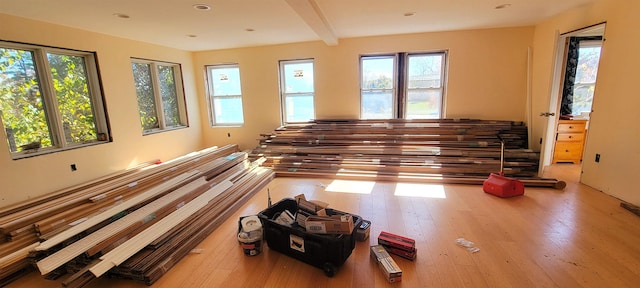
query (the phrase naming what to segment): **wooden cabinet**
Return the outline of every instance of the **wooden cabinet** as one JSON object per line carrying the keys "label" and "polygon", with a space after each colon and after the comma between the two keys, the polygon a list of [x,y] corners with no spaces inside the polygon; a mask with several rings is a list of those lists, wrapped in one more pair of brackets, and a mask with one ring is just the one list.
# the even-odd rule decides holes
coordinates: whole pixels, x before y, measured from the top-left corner
{"label": "wooden cabinet", "polygon": [[559,120],[557,130],[555,146],[553,156],[553,163],[564,162],[580,163],[582,157],[586,132],[587,120]]}

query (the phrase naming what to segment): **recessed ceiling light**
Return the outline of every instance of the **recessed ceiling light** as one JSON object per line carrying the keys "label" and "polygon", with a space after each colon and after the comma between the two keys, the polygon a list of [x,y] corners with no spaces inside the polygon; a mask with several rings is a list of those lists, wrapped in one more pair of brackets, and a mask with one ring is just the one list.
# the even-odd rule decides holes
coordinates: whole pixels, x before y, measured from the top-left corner
{"label": "recessed ceiling light", "polygon": [[208,11],[206,10],[211,10],[211,7],[209,5],[205,4],[194,4],[192,7],[197,10]]}
{"label": "recessed ceiling light", "polygon": [[503,9],[511,7],[511,4],[507,3],[503,4],[502,4],[495,7],[495,9]]}
{"label": "recessed ceiling light", "polygon": [[403,14],[405,15],[404,16],[410,17],[408,16],[413,16],[417,13],[415,12],[407,12]]}
{"label": "recessed ceiling light", "polygon": [[126,14],[120,13],[115,13],[112,15],[118,18],[127,19],[131,18],[130,17],[130,16]]}

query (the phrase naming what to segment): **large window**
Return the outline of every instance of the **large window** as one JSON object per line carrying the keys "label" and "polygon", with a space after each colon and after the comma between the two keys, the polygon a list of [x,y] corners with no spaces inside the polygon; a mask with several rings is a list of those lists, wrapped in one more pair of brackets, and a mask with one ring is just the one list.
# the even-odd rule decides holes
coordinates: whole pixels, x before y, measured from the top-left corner
{"label": "large window", "polygon": [[146,60],[138,59],[132,59],[132,67],[135,85],[139,111],[143,134],[148,134],[161,131],[185,127],[187,126],[187,119],[180,65],[178,64]]}
{"label": "large window", "polygon": [[227,65],[223,65],[207,66],[207,74],[209,85],[209,90],[210,120],[212,126],[241,126],[244,122],[242,97],[240,75],[239,66],[236,64],[231,64]]}
{"label": "large window", "polygon": [[445,52],[435,53],[402,53],[387,55],[361,56],[361,119],[391,119],[395,118],[414,119],[435,119],[443,117],[444,80],[445,76]]}
{"label": "large window", "polygon": [[9,148],[14,159],[89,145],[109,141],[108,127],[94,53],[7,42],[0,42],[0,117]]}
{"label": "large window", "polygon": [[314,64],[312,59],[306,60],[296,60],[280,61],[281,98],[282,111],[283,117],[282,121],[285,123],[303,122],[315,119],[314,100]]}

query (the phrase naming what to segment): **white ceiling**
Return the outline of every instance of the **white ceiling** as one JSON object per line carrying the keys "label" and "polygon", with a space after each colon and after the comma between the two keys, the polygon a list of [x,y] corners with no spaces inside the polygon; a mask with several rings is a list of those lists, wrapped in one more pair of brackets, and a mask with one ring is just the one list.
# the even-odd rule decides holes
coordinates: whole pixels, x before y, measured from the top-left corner
{"label": "white ceiling", "polygon": [[[534,25],[544,19],[571,8],[586,4],[595,0],[188,0],[0,0],[0,13],[68,26],[110,35],[191,51],[244,47],[321,40],[328,45],[335,45],[343,38],[378,35]],[[207,11],[194,9],[193,4],[206,4],[212,8]],[[512,4],[507,9],[495,9],[499,4]],[[127,19],[115,17],[116,12],[131,16]],[[415,12],[414,16],[403,16],[409,12]]]}

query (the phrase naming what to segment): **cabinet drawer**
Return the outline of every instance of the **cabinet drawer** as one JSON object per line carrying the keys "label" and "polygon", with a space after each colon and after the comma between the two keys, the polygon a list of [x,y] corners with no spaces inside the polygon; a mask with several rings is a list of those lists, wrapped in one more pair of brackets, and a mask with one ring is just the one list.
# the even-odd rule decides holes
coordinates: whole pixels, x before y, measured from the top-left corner
{"label": "cabinet drawer", "polygon": [[563,161],[568,161],[576,163],[580,161],[582,154],[582,149],[583,147],[581,142],[563,142],[565,143],[557,142],[554,152],[554,162]]}
{"label": "cabinet drawer", "polygon": [[581,123],[564,123],[558,124],[558,133],[582,133],[585,129],[586,125],[587,124],[583,122]]}
{"label": "cabinet drawer", "polygon": [[582,142],[584,138],[584,134],[582,133],[558,133],[556,141],[573,141]]}

